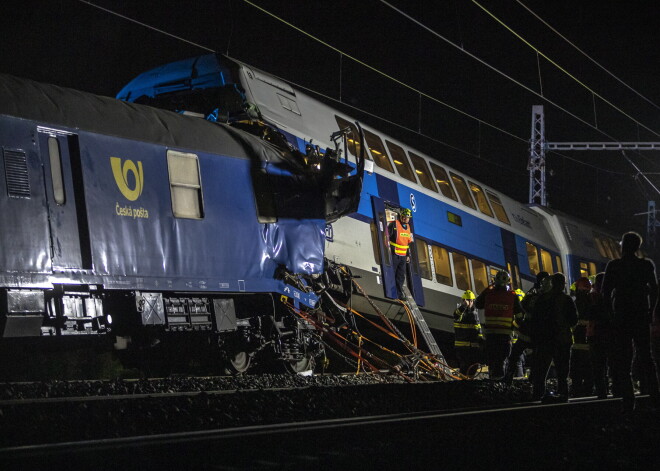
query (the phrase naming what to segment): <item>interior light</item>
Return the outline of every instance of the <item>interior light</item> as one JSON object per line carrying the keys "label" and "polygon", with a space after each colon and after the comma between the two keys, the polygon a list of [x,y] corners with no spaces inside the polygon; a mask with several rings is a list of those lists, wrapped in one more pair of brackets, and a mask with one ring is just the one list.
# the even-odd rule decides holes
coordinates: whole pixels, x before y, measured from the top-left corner
{"label": "interior light", "polygon": [[416,173],[420,175],[424,174],[423,173],[422,171],[418,170],[416,170]]}
{"label": "interior light", "polygon": [[374,149],[370,149],[372,153],[378,155],[382,155],[382,153]]}
{"label": "interior light", "polygon": [[403,165],[403,164],[402,162],[395,159],[394,162],[395,163],[398,165]]}

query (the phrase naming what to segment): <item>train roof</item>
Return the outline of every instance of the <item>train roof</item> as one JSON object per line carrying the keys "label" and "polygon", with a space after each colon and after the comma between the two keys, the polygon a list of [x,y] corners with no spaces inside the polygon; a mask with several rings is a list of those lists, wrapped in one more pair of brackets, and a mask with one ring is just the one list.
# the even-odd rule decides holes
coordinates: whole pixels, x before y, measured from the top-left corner
{"label": "train roof", "polygon": [[244,158],[258,158],[263,161],[272,161],[283,157],[282,153],[266,142],[245,132],[215,123],[143,105],[135,104],[54,85],[41,83],[0,73],[0,114],[34,121],[45,126],[59,126],[130,139],[155,143],[170,147],[187,149]]}

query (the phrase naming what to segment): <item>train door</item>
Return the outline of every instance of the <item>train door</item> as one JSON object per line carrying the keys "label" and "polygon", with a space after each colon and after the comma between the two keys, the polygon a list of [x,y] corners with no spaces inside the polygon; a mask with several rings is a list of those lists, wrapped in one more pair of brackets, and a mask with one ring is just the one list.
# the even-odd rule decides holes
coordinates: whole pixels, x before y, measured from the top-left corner
{"label": "train door", "polygon": [[[396,212],[382,199],[372,195],[372,205],[374,213],[374,220],[377,233],[378,246],[380,254],[382,282],[384,290],[384,294],[387,298],[396,299],[397,297],[395,277],[392,262],[392,257],[387,230],[388,224],[396,218]],[[423,306],[424,300],[418,258],[414,249],[413,249],[407,277],[408,286],[417,304]],[[411,230],[414,238],[414,227],[411,223]]]}
{"label": "train door", "polygon": [[506,265],[506,270],[508,271],[511,278],[511,285],[512,289],[523,289],[522,282],[518,265],[518,257],[515,240],[515,235],[508,231],[502,229],[502,237],[504,254],[504,258]]}
{"label": "train door", "polygon": [[77,135],[50,129],[46,130],[39,129],[39,143],[44,166],[46,194],[49,218],[52,263],[53,267],[68,268],[91,269],[91,251],[83,184],[83,176]]}

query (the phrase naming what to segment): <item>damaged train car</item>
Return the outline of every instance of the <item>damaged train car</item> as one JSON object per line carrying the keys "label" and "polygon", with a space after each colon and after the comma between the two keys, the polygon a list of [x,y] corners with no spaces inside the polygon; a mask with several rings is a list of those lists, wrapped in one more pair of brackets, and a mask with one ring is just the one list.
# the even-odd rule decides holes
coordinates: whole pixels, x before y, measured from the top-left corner
{"label": "damaged train car", "polygon": [[[236,127],[140,105],[0,74],[0,216],[0,340],[21,337],[72,338],[96,335],[111,339],[116,348],[138,349],[177,335],[193,335],[217,345],[230,370],[245,371],[258,351],[292,371],[309,370],[322,349],[316,331],[295,312],[318,309],[317,284],[323,279],[325,226],[357,208],[362,180],[362,160],[341,161],[333,150],[321,156],[275,146],[270,142],[279,135],[257,137]],[[334,135],[339,147],[346,136]]]}
{"label": "damaged train car", "polygon": [[362,127],[364,138],[363,146],[357,139],[360,132],[349,115],[272,75],[241,62],[218,54],[209,54],[160,66],[137,76],[116,97],[129,102],[143,103],[185,114],[194,114],[206,120],[227,122],[260,134],[278,136],[280,147],[296,149],[305,154],[320,152],[333,145],[326,130],[343,130],[350,133],[345,152],[349,156],[365,155],[365,171],[359,205],[355,212],[329,225],[326,231],[326,258],[349,267],[370,299],[358,292],[352,297],[352,307],[361,312],[372,312],[372,302],[391,320],[405,319],[404,309],[397,299],[391,255],[386,228],[403,206],[411,210],[414,239],[408,282],[408,286],[427,323],[445,351],[453,344],[453,312],[464,289],[478,293],[487,287],[495,273],[504,268],[511,274],[513,288],[530,289],[539,271],[564,272],[569,282],[602,271],[608,261],[619,256],[617,235],[558,211],[518,202],[492,187],[364,123]]}

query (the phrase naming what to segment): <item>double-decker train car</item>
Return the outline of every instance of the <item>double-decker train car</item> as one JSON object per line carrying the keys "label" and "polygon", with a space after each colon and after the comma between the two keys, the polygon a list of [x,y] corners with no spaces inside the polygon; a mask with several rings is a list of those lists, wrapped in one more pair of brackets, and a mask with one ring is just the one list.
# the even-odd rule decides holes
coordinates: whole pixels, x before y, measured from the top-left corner
{"label": "double-decker train car", "polygon": [[321,347],[311,326],[289,309],[310,310],[318,308],[318,297],[310,286],[324,271],[325,226],[358,206],[362,164],[354,160],[352,167],[326,156],[309,163],[302,154],[284,150],[239,129],[162,110],[0,74],[0,334],[3,339],[19,337],[66,337],[111,333],[117,348],[149,345],[175,335],[192,335],[218,343],[231,368],[243,372],[256,352],[269,349],[274,359],[295,371],[309,369]]}
{"label": "double-decker train car", "polygon": [[[401,207],[411,208],[415,242],[408,285],[429,326],[441,337],[453,331],[453,311],[462,292],[467,289],[480,293],[499,269],[511,272],[513,287],[528,290],[539,271],[564,272],[570,283],[581,276],[592,275],[603,270],[607,261],[619,255],[614,235],[559,212],[518,202],[491,187],[364,124],[364,150],[357,139],[358,130],[350,117],[313,98],[282,80],[238,61],[219,55],[210,54],[161,66],[138,76],[118,94],[117,98],[183,112],[193,112],[206,119],[236,122],[241,110],[252,110],[251,123],[263,133],[273,130],[285,137],[286,145],[305,153],[330,147],[325,129],[347,130],[354,139],[349,139],[345,151],[355,157],[365,150],[367,162],[358,210],[326,227],[327,257],[348,266],[377,306],[394,320],[404,315],[401,305],[397,302],[386,227]],[[353,307],[370,312],[367,300],[361,296],[353,296]]]}

